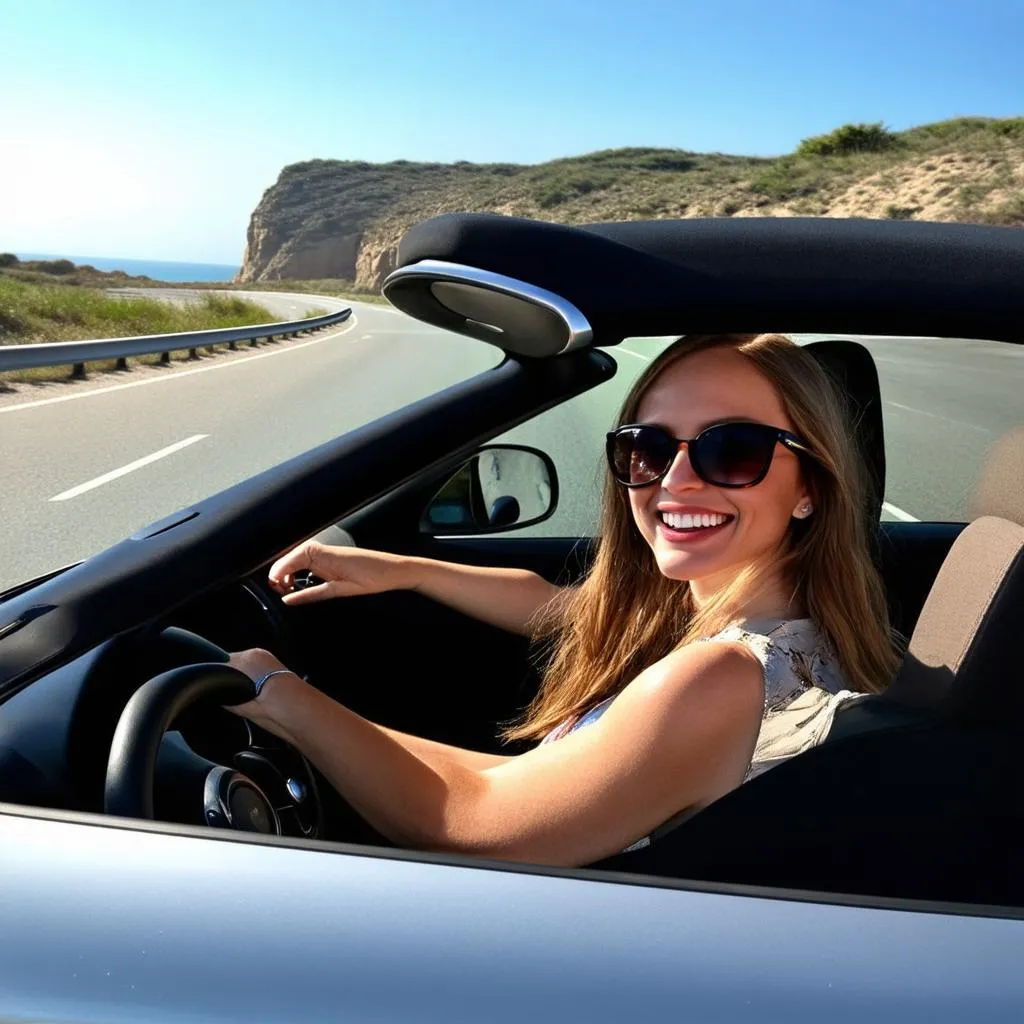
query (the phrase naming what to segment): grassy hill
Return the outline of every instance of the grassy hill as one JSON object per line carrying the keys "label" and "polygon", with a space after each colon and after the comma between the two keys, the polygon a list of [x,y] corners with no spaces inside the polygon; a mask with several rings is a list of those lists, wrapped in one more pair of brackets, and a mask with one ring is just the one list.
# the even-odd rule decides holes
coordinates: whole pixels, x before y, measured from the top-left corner
{"label": "grassy hill", "polygon": [[[150,278],[134,278],[119,271],[103,272],[65,260],[20,261],[11,254],[0,253],[0,346],[181,332],[273,322],[276,318],[266,307],[242,297],[212,293],[196,296],[195,301],[179,304],[139,295],[122,295],[108,292],[106,288],[156,284]],[[0,392],[9,390],[12,383],[51,381],[66,376],[69,368],[51,367],[28,370],[0,372]],[[95,370],[113,370],[118,366],[115,359],[90,366]],[[156,364],[160,355],[132,360],[145,364]],[[190,352],[186,349],[174,353],[173,359],[187,359]]]}
{"label": "grassy hill", "polygon": [[381,165],[357,161],[313,160],[285,167],[252,215],[240,281],[346,279],[359,288],[376,288],[393,266],[397,241],[408,225],[435,214],[456,211],[490,211],[568,223],[632,219],[725,216],[834,216],[967,221],[1024,226],[1024,117],[1001,119],[970,117],[928,124],[897,133],[878,125],[846,125],[829,134],[804,140],[792,155],[764,158],[647,148],[608,150],[536,165],[393,162]]}

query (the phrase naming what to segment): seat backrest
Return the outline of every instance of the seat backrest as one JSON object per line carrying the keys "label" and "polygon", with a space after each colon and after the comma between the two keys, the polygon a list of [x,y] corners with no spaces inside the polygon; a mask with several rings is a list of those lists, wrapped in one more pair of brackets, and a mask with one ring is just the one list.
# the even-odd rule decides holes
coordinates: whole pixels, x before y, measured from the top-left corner
{"label": "seat backrest", "polygon": [[1024,723],[1024,525],[991,516],[982,516],[962,531],[945,559],[922,610],[897,677],[886,692],[887,699],[906,706],[929,709],[968,725]]}
{"label": "seat backrest", "polygon": [[809,343],[805,347],[825,368],[836,382],[847,401],[847,409],[860,453],[868,469],[869,483],[869,509],[872,523],[880,519],[885,490],[886,468],[881,394],[876,366],[870,351],[860,342],[842,339],[831,339]]}
{"label": "seat backrest", "polygon": [[1024,525],[1024,424],[1014,428],[999,439],[990,450],[973,492],[970,511],[971,520],[982,516],[995,516]]}

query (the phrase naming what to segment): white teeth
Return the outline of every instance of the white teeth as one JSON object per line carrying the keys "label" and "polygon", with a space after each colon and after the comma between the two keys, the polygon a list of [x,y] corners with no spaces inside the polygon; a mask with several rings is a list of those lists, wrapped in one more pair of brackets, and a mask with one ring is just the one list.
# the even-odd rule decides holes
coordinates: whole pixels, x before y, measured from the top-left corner
{"label": "white teeth", "polygon": [[727,521],[728,516],[721,514],[711,513],[691,514],[687,513],[683,514],[665,511],[661,513],[661,517],[667,526],[676,529],[684,529],[705,528],[720,525]]}

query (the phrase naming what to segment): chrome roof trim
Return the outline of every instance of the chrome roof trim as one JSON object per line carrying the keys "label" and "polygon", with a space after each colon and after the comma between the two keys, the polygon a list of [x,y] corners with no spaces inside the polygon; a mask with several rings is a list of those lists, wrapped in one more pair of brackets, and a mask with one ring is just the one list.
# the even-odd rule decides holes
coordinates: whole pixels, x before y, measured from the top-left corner
{"label": "chrome roof trim", "polygon": [[483,288],[525,300],[554,312],[564,323],[568,332],[568,340],[558,355],[589,346],[593,340],[593,330],[585,315],[572,303],[560,295],[535,285],[497,273],[471,266],[430,259],[426,259],[394,270],[383,283],[382,289],[386,294],[388,287],[400,281],[423,278],[435,281],[445,281],[477,285]]}

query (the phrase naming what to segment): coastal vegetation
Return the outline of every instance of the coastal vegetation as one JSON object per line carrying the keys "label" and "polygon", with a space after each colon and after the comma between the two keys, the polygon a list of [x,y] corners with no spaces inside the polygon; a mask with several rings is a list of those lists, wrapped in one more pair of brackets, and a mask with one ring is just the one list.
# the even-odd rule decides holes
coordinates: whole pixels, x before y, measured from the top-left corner
{"label": "coastal vegetation", "polygon": [[[277,318],[266,307],[241,296],[205,293],[184,304],[135,295],[119,295],[83,282],[95,280],[88,269],[62,266],[48,271],[38,263],[66,264],[70,261],[33,261],[38,265],[28,268],[0,253],[0,345],[85,340],[190,331],[274,322]],[[68,375],[68,366],[4,373],[0,373],[0,382],[49,380]],[[90,365],[91,370],[113,369],[113,362]],[[172,358],[189,358],[188,350],[172,354]],[[156,363],[159,355],[132,361]]]}
{"label": "coastal vegetation", "polygon": [[411,224],[436,214],[459,211],[489,211],[567,223],[687,217],[827,216],[956,221],[1024,227],[1024,118],[962,117],[894,132],[881,123],[844,125],[826,134],[805,139],[788,155],[760,157],[651,148],[607,150],[538,164],[419,163],[401,160],[379,165],[362,161],[312,160],[287,166],[264,195],[251,220],[240,281],[344,280],[362,291],[376,291],[394,264],[398,240]]}

